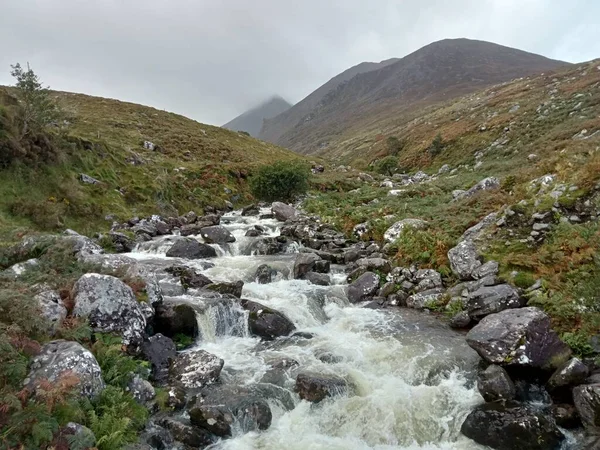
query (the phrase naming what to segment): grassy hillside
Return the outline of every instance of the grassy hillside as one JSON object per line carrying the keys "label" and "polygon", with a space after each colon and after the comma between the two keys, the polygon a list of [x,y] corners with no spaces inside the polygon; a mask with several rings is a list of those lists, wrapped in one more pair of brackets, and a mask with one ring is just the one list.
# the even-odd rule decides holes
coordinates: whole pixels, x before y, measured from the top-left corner
{"label": "grassy hillside", "polygon": [[[82,232],[92,232],[109,226],[113,219],[124,219],[137,215],[184,213],[189,210],[200,210],[207,205],[221,205],[228,200],[243,202],[248,196],[246,179],[255,167],[283,159],[296,159],[296,155],[286,150],[225,129],[202,124],[179,115],[136,104],[78,94],[55,92],[56,99],[64,111],[65,122],[49,134],[57,155],[50,163],[14,164],[0,171],[0,228],[5,236],[21,228],[49,230],[71,227]],[[0,109],[9,123],[14,104],[9,88],[0,97]],[[99,180],[99,184],[85,184],[78,179],[82,173]],[[10,128],[5,122],[3,132],[6,139],[10,138]],[[145,141],[152,142],[154,149],[144,147]]]}

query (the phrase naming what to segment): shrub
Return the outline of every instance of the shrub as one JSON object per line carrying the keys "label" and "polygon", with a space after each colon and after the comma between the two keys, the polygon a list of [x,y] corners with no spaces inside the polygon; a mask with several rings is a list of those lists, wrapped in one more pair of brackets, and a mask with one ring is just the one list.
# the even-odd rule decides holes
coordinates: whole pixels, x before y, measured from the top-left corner
{"label": "shrub", "polygon": [[101,367],[104,380],[110,385],[124,389],[135,374],[147,375],[146,363],[127,355],[122,351],[121,338],[115,335],[95,333],[95,343],[92,345],[91,350]]}
{"label": "shrub", "polygon": [[394,156],[388,156],[376,162],[376,171],[381,174],[388,175],[392,176],[397,169],[399,160]]}
{"label": "shrub", "polygon": [[392,245],[397,251],[395,258],[399,266],[409,266],[416,263],[422,267],[436,269],[444,275],[451,273],[448,267],[449,262],[447,256],[448,250],[453,247],[454,241],[447,234],[442,231],[432,230],[420,230],[408,228],[402,234],[401,239],[399,239]]}
{"label": "shrub", "polygon": [[534,276],[532,274],[525,272],[519,272],[514,278],[513,283],[518,287],[524,289],[526,289],[530,287],[534,284],[536,280]]}
{"label": "shrub", "polygon": [[259,168],[257,173],[253,176],[250,182],[251,191],[256,198],[266,201],[292,201],[298,196],[306,193],[308,186],[308,181],[310,172],[308,166],[301,163],[287,162],[277,162],[272,165]]}
{"label": "shrub", "polygon": [[438,133],[433,140],[431,144],[428,149],[429,154],[433,157],[434,157],[440,154],[443,150],[445,145],[443,139],[442,134]]}
{"label": "shrub", "polygon": [[387,150],[389,155],[393,156],[397,156],[403,149],[405,145],[405,142],[400,140],[396,137],[395,136],[391,136],[387,138],[386,144]]}

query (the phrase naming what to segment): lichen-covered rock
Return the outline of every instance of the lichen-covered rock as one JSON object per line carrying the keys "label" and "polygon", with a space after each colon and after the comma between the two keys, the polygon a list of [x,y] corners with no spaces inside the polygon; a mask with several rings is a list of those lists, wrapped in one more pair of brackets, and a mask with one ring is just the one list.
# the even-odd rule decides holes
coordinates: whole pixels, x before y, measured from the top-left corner
{"label": "lichen-covered rock", "polygon": [[192,238],[181,238],[176,241],[166,254],[167,257],[176,257],[190,259],[196,259],[216,257],[217,253],[215,249],[209,245],[199,242]]}
{"label": "lichen-covered rock", "polygon": [[452,271],[462,280],[468,280],[472,279],[472,274],[482,265],[481,258],[473,241],[468,240],[466,241],[462,241],[455,247],[449,250],[448,257]]}
{"label": "lichen-covered rock", "polygon": [[419,309],[423,309],[434,305],[445,296],[445,290],[442,288],[435,288],[410,295],[406,300],[406,306],[410,308]]}
{"label": "lichen-covered rock", "polygon": [[482,180],[476,184],[468,190],[456,196],[454,200],[461,200],[459,199],[469,198],[482,191],[495,190],[500,188],[500,182],[497,178],[493,177],[489,177]]}
{"label": "lichen-covered rock", "polygon": [[315,270],[315,266],[316,262],[322,260],[319,256],[314,253],[299,253],[294,264],[293,273],[295,279],[302,279],[306,273],[310,272]]}
{"label": "lichen-covered rock", "polygon": [[31,361],[29,373],[24,381],[24,386],[32,392],[36,392],[39,387],[43,387],[44,382],[54,383],[62,377],[69,376],[75,376],[78,380],[77,384],[80,394],[89,398],[94,398],[104,390],[105,384],[102,378],[101,368],[92,353],[76,342],[57,340],[43,345],[39,354]]}
{"label": "lichen-covered rock", "polygon": [[493,402],[478,407],[468,415],[461,428],[462,434],[482,445],[488,446],[496,450],[558,450],[565,437],[552,420],[541,413],[527,406],[497,403]]}
{"label": "lichen-covered rock", "polygon": [[285,222],[285,221],[297,218],[299,214],[297,210],[291,206],[280,202],[273,202],[271,209],[274,215],[277,220]]}
{"label": "lichen-covered rock", "polygon": [[376,258],[362,258],[357,260],[356,263],[359,267],[365,267],[369,271],[379,271],[383,273],[389,273],[391,269],[391,265],[389,261],[383,258],[374,257]]}
{"label": "lichen-covered rock", "polygon": [[493,286],[483,286],[474,292],[470,293],[467,299],[466,304],[470,317],[475,320],[479,320],[488,315],[512,308],[520,308],[526,304],[526,300],[522,298],[516,289],[507,284],[502,284]]}
{"label": "lichen-covered rock", "polygon": [[419,292],[443,287],[442,277],[440,273],[432,269],[419,269],[410,280],[417,284],[415,291]]}
{"label": "lichen-covered rock", "polygon": [[138,375],[135,375],[130,381],[127,386],[127,391],[130,392],[135,400],[142,405],[149,406],[152,400],[155,398],[156,394],[153,386],[146,380],[145,380]]}
{"label": "lichen-covered rock", "polygon": [[72,314],[76,317],[87,318],[93,329],[103,332],[115,332],[122,336],[124,345],[139,345],[143,340],[146,324],[146,319],[131,288],[117,278],[113,276],[90,273],[82,276],[75,284],[73,290],[73,296],[75,304]]}
{"label": "lichen-covered rock", "polygon": [[483,279],[490,276],[496,276],[499,270],[499,266],[498,262],[494,261],[488,261],[472,272],[471,276],[476,280]]}
{"label": "lichen-covered rock", "polygon": [[370,272],[366,272],[361,275],[348,287],[347,296],[350,303],[357,303],[366,300],[375,295],[379,287],[380,278],[377,274]]}
{"label": "lichen-covered rock", "polygon": [[408,218],[399,221],[395,223],[389,228],[388,228],[384,234],[384,239],[388,242],[393,242],[398,239],[405,229],[410,228],[416,229],[420,230],[428,227],[428,223],[425,220]]}
{"label": "lichen-covered rock", "polygon": [[168,417],[163,417],[158,420],[159,425],[168,430],[176,441],[184,444],[186,449],[200,449],[205,448],[213,443],[217,439],[209,432],[201,428],[191,425],[186,420],[186,423],[167,416]]}
{"label": "lichen-covered rock", "polygon": [[158,383],[163,383],[167,381],[169,369],[177,354],[175,343],[169,338],[159,333],[152,336],[142,343],[140,348],[141,354],[151,365],[151,375],[153,380]]}
{"label": "lichen-covered rock", "polygon": [[467,311],[460,311],[453,316],[450,320],[449,326],[452,328],[459,329],[465,328],[469,326],[471,322],[471,318],[469,316]]}
{"label": "lichen-covered rock", "polygon": [[328,397],[345,394],[348,390],[348,383],[342,378],[337,376],[331,375],[308,372],[302,372],[297,375],[295,389],[301,399],[314,403],[318,403]]}
{"label": "lichen-covered rock", "polygon": [[235,242],[236,240],[229,230],[223,226],[219,225],[205,227],[200,230],[200,234],[206,243],[213,244],[222,244]]}
{"label": "lichen-covered rock", "polygon": [[461,241],[466,240],[477,240],[481,238],[487,230],[493,226],[497,222],[498,218],[498,213],[490,213],[477,224],[473,226],[465,231],[460,239]]}
{"label": "lichen-covered rock", "polygon": [[496,365],[490,365],[487,369],[479,374],[477,381],[477,386],[480,393],[486,402],[490,402],[502,400],[511,400],[515,398],[516,392],[515,386],[505,369]]}
{"label": "lichen-covered rock", "polygon": [[0,273],[2,277],[11,279],[15,280],[34,268],[39,265],[39,260],[36,258],[32,258],[22,262],[18,263],[11,266],[5,270]]}
{"label": "lichen-covered rock", "polygon": [[467,342],[488,363],[511,367],[535,368],[547,370],[554,370],[570,358],[571,352],[568,346],[560,340],[558,336],[551,328],[550,318],[542,311],[534,306],[518,309],[510,309],[484,317],[466,336]]}
{"label": "lichen-covered rock", "polygon": [[225,362],[220,358],[203,350],[192,350],[184,352],[178,354],[169,371],[169,375],[171,382],[179,384],[185,388],[191,389],[204,387],[218,379]]}
{"label": "lichen-covered rock", "polygon": [[581,418],[583,425],[590,431],[596,434],[600,433],[600,383],[593,383],[595,384],[582,385],[573,389],[573,397],[574,403]]}
{"label": "lichen-covered rock", "polygon": [[34,300],[38,303],[42,317],[48,321],[49,325],[49,334],[54,335],[67,315],[67,310],[60,296],[57,292],[50,290],[45,290],[35,295]]}
{"label": "lichen-covered rock", "polygon": [[251,333],[264,339],[269,340],[284,336],[290,335],[296,328],[292,322],[283,314],[277,311],[255,302],[248,300],[241,300],[241,306],[249,312],[248,321],[249,328]]}
{"label": "lichen-covered rock", "polygon": [[547,387],[551,391],[564,387],[571,386],[575,386],[584,382],[589,373],[588,367],[577,358],[573,358],[557,368],[557,369],[550,378],[547,383]]}

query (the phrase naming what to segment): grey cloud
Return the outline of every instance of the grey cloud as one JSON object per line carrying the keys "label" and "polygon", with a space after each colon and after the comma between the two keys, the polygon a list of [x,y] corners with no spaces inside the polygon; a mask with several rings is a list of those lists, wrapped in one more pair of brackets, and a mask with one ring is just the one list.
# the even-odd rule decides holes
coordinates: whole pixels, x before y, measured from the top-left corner
{"label": "grey cloud", "polygon": [[298,101],[332,76],[362,61],[373,61],[403,56],[433,41],[449,37],[466,37],[487,40],[574,62],[600,57],[600,4],[594,0],[415,0],[307,0],[300,2],[277,0],[100,0],[93,2],[70,0],[4,0],[0,20],[0,84],[10,84],[9,63],[29,61],[45,82],[56,89],[80,92],[142,103],[177,112],[207,123],[221,124],[271,95],[278,94],[293,102]]}

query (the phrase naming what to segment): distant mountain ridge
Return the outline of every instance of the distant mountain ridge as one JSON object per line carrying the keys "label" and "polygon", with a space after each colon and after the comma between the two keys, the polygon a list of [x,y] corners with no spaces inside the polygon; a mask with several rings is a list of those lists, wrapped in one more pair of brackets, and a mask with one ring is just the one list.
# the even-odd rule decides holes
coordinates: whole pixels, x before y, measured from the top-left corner
{"label": "distant mountain ridge", "polygon": [[[265,122],[258,137],[301,153],[327,155],[327,148],[350,134],[356,134],[366,126],[376,126],[377,122],[421,106],[447,100],[478,90],[484,87],[522,77],[557,69],[568,64],[523,51],[488,42],[465,39],[447,39],[430,44],[400,59],[394,59],[370,66],[357,65],[334,78],[287,111]],[[362,66],[368,70],[361,70]]]}
{"label": "distant mountain ridge", "polygon": [[280,96],[273,96],[268,100],[253,108],[243,113],[221,127],[235,131],[243,131],[248,132],[252,137],[257,137],[263,125],[263,121],[274,117],[289,109],[292,105]]}

